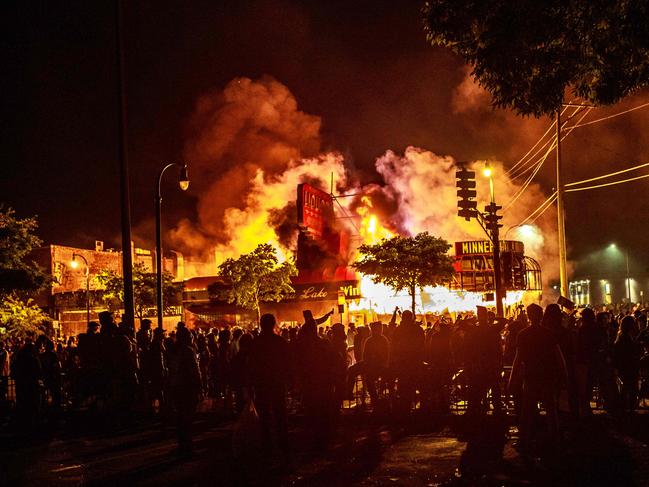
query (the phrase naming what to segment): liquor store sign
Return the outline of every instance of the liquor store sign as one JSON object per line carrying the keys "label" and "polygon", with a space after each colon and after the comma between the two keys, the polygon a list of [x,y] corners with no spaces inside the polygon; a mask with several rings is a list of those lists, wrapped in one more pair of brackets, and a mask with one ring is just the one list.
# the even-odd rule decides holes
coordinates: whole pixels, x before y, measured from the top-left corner
{"label": "liquor store sign", "polygon": [[311,234],[315,238],[321,238],[325,230],[326,226],[331,224],[333,219],[333,199],[329,194],[308,184],[304,183],[298,185],[297,205],[298,215],[298,224]]}
{"label": "liquor store sign", "polygon": [[337,300],[340,292],[344,294],[346,299],[358,299],[361,297],[359,281],[350,281],[334,282],[294,285],[295,293],[288,300],[302,301],[325,300]]}
{"label": "liquor store sign", "polygon": [[[489,240],[481,240],[477,241],[464,241],[455,243],[455,256],[474,255],[488,255],[493,254],[493,243]],[[524,254],[524,246],[523,242],[510,240],[500,241],[500,251],[520,254]]]}

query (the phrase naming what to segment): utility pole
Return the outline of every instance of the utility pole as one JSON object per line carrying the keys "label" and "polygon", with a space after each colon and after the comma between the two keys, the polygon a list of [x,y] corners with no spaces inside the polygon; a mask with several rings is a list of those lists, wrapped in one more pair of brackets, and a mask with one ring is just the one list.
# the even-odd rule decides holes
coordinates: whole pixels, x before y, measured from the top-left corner
{"label": "utility pole", "polygon": [[117,85],[118,101],[118,148],[120,183],[122,254],[122,265],[124,288],[123,293],[124,311],[123,322],[135,329],[134,310],[132,241],[131,234],[130,197],[127,135],[127,112],[125,78],[125,62],[123,34],[123,17],[122,0],[115,0],[116,28]]}
{"label": "utility pole", "polygon": [[569,296],[567,274],[567,260],[565,228],[564,191],[564,187],[562,179],[561,138],[561,110],[559,109],[556,116],[556,180],[557,202],[558,237],[559,253],[559,261],[560,289],[561,295],[565,297]]}

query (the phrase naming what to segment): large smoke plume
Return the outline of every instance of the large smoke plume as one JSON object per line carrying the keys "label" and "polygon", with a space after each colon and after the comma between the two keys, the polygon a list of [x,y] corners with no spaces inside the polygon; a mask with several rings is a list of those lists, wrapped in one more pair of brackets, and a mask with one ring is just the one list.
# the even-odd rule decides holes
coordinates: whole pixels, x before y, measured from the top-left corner
{"label": "large smoke plume", "polygon": [[[336,186],[333,191],[359,193],[369,197],[373,212],[390,231],[411,234],[426,231],[451,241],[486,237],[477,223],[458,218],[455,179],[456,161],[450,156],[439,156],[423,148],[407,147],[403,154],[390,150],[376,160],[375,167],[383,182],[363,186],[345,163],[343,155],[333,152],[321,152],[320,118],[299,111],[297,100],[286,87],[272,78],[265,77],[258,80],[239,78],[232,81],[222,90],[211,93],[199,99],[191,120],[189,141],[186,146],[185,157],[192,165],[192,173],[201,176],[195,184],[199,192],[198,222],[183,220],[170,233],[172,244],[192,259],[210,263],[200,269],[187,269],[187,273],[213,273],[221,260],[250,251],[260,243],[272,243],[287,257],[294,250],[296,233],[295,220],[296,186],[301,182],[310,182],[328,191],[332,174]],[[542,232],[523,237],[529,254],[541,260],[546,277],[554,275],[556,262],[554,228],[548,212],[537,221]],[[546,199],[537,185],[530,185],[524,195],[503,215],[505,227],[519,223]],[[508,202],[520,186],[507,178],[501,162],[491,161],[496,173],[495,190],[499,204]],[[353,214],[368,202],[358,197],[341,199],[341,203]],[[489,182],[477,176],[480,205],[488,202]],[[482,161],[470,163],[479,170],[484,166]],[[508,238],[521,236],[512,231]]]}

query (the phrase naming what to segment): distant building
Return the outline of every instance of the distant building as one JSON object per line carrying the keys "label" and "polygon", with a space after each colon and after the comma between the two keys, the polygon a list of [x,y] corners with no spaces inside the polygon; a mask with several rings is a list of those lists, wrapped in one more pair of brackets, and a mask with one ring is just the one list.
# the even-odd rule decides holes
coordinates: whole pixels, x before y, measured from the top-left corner
{"label": "distant building", "polygon": [[646,302],[646,293],[649,288],[649,275],[640,276],[638,275],[629,277],[616,275],[603,276],[599,275],[589,275],[569,281],[569,292],[571,301],[579,305],[601,305],[627,302],[644,304]]}
{"label": "distant building", "polygon": [[[102,242],[97,241],[94,249],[84,249],[53,244],[36,249],[32,252],[32,259],[54,278],[54,282],[50,288],[42,292],[36,299],[37,304],[47,311],[54,320],[55,326],[61,335],[74,335],[86,330],[86,268],[83,259],[77,258],[78,266],[74,269],[71,264],[75,253],[88,261],[88,280],[90,308],[90,320],[97,320],[97,313],[107,309],[101,298],[100,284],[96,277],[106,270],[122,276],[122,251],[104,250]],[[173,275],[176,281],[184,278],[184,265],[182,255],[173,251],[172,256],[163,258],[163,270]],[[132,247],[134,265],[140,263],[150,272],[155,272],[155,253],[151,251]],[[175,322],[179,320],[177,316],[171,319]]]}

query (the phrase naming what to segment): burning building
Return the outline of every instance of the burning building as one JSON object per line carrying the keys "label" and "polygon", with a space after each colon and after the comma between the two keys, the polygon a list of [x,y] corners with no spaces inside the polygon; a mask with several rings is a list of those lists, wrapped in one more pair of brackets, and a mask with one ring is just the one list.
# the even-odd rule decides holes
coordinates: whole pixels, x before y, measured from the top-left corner
{"label": "burning building", "polygon": [[[301,323],[303,309],[309,309],[316,315],[336,310],[333,319],[346,323],[357,321],[366,322],[392,313],[395,307],[409,308],[410,297],[380,284],[375,284],[366,276],[359,275],[351,266],[356,256],[356,247],[361,243],[374,243],[394,235],[372,212],[373,205],[371,197],[364,195],[358,197],[359,204],[346,206],[339,202],[335,196],[307,183],[297,185],[297,218],[298,230],[295,262],[299,274],[291,279],[295,294],[279,303],[262,303],[262,312],[275,313],[283,323]],[[454,312],[475,310],[476,305],[494,305],[494,278],[491,241],[461,241],[455,243],[455,264],[456,276],[448,286],[425,287],[418,296],[417,308],[422,313]],[[215,299],[208,290],[212,285],[228,286],[218,276],[193,278],[186,281],[183,301],[191,323],[220,326],[254,322],[255,313]],[[507,305],[519,304],[527,294],[527,300],[537,300],[541,291],[540,265],[533,259],[524,255],[524,244],[518,241],[506,240],[501,242],[503,273]]]}

